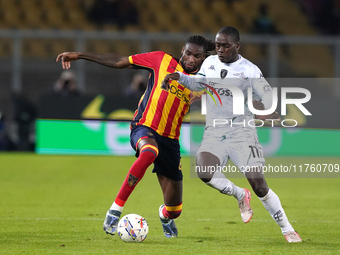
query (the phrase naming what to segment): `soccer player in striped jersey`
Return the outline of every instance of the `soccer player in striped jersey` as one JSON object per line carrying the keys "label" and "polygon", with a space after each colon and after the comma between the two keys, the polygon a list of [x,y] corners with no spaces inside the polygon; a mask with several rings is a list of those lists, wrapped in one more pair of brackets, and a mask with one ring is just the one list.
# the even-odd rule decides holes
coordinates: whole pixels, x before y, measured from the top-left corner
{"label": "soccer player in striped jersey", "polygon": [[214,48],[214,44],[201,36],[190,36],[183,48],[181,58],[177,59],[167,53],[160,51],[138,54],[127,57],[114,53],[103,54],[75,52],[65,52],[58,55],[56,61],[61,60],[63,69],[69,69],[72,61],[83,59],[114,68],[135,68],[144,69],[150,72],[147,88],[140,101],[131,124],[131,145],[136,151],[137,160],[132,165],[112,205],[108,211],[103,226],[107,234],[114,234],[125,203],[137,184],[143,177],[147,168],[154,162],[154,171],[157,175],[159,183],[163,192],[164,203],[159,207],[159,213],[165,237],[176,237],[178,233],[174,220],[182,213],[182,175],[180,159],[180,147],[179,142],[180,130],[184,115],[188,112],[192,95],[189,89],[175,82],[171,83],[171,88],[167,92],[160,87],[165,75],[178,71],[187,74],[196,74],[203,61]]}
{"label": "soccer player in striped jersey", "polygon": [[[258,140],[257,132],[254,126],[239,124],[253,119],[253,115],[245,102],[245,114],[234,114],[233,101],[237,94],[226,89],[221,89],[221,85],[231,84],[238,88],[242,94],[247,95],[247,89],[251,87],[253,92],[261,101],[253,100],[254,109],[270,109],[272,105],[272,88],[265,79],[258,67],[238,54],[240,46],[240,38],[238,29],[228,26],[220,29],[215,38],[215,42],[217,55],[210,56],[204,61],[198,74],[192,77],[179,73],[168,74],[164,80],[163,87],[167,89],[170,81],[176,81],[195,92],[203,89],[202,84],[213,87],[218,91],[213,97],[207,97],[207,105],[206,126],[202,142],[197,152],[196,159],[196,164],[201,169],[208,166],[225,166],[230,159],[244,173],[254,192],[259,198],[276,223],[280,226],[282,233],[288,242],[302,242],[301,238],[291,225],[282,206],[279,198],[274,191],[269,188],[261,170],[265,162],[262,151],[262,147]],[[239,188],[226,178],[222,172],[218,171],[212,172],[202,171],[197,173],[203,182],[225,194],[234,197],[238,200],[242,218],[245,223],[251,219],[253,213],[249,204],[250,194],[248,190]],[[268,116],[255,116],[260,119],[279,119],[276,112]],[[215,125],[214,121],[219,119],[228,120],[229,124]],[[218,98],[220,93],[221,106],[213,101]],[[239,200],[245,194],[248,199]],[[231,121],[235,125],[230,125]]]}

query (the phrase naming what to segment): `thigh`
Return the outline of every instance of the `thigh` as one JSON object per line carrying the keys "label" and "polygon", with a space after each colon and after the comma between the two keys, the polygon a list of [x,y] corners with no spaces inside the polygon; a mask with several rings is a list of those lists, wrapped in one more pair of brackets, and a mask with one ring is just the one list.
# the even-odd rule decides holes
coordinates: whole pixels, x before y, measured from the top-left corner
{"label": "thigh", "polygon": [[[204,135],[203,139],[199,148],[197,152],[196,157],[202,153],[204,152],[209,153],[215,156],[218,160],[220,166],[225,166],[227,163],[229,159],[229,155],[228,150],[225,143],[226,137],[225,135],[221,134],[213,134],[209,132],[205,132]],[[207,162],[210,160],[209,158],[204,161]],[[215,159],[214,162],[216,162]]]}
{"label": "thigh", "polygon": [[250,168],[256,166],[262,166],[265,164],[265,160],[263,156],[263,151],[262,147],[258,141],[257,133],[253,134],[254,133],[247,134],[245,131],[244,133],[234,137],[227,141],[227,146],[229,153],[230,158],[233,162],[240,170],[240,171],[244,173]]}
{"label": "thigh", "polygon": [[143,145],[147,144],[155,145],[158,149],[158,143],[157,145],[156,137],[158,134],[153,130],[145,126],[136,126],[131,130],[130,139],[130,143],[132,147],[136,152],[136,153],[137,158],[139,154],[139,150]]}
{"label": "thigh", "polygon": [[196,155],[196,170],[198,177],[204,181],[205,182],[209,182],[213,176],[215,171],[216,171],[217,166],[220,166],[220,161],[218,157],[211,153],[210,152],[202,151]]}
{"label": "thigh", "polygon": [[233,138],[228,141],[228,149],[230,153],[230,158],[234,163],[246,177],[253,190],[257,196],[262,197],[268,192],[268,187],[262,171],[262,167],[265,163],[265,159],[263,157],[263,152],[262,147],[258,141],[257,133],[242,131],[243,132],[236,133]]}
{"label": "thigh", "polygon": [[154,162],[154,167],[153,172],[159,174],[168,178],[174,181],[182,181],[183,177],[181,166],[181,161],[180,148],[179,141],[177,140],[164,137],[157,135],[156,139],[158,146],[159,152],[158,156]]}
{"label": "thigh", "polygon": [[183,202],[182,201],[182,197],[183,189],[182,181],[176,181],[158,173],[157,174],[157,175],[163,194],[164,203],[169,206],[174,205],[178,205]]}

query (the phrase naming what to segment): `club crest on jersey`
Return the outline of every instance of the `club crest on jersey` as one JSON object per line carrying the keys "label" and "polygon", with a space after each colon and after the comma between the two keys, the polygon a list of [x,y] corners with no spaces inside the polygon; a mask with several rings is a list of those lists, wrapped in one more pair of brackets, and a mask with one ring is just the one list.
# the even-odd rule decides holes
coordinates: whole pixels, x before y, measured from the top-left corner
{"label": "club crest on jersey", "polygon": [[228,70],[224,69],[222,69],[220,74],[221,78],[222,79],[223,79],[227,76]]}
{"label": "club crest on jersey", "polygon": [[128,181],[129,186],[131,187],[135,185],[136,185],[137,181],[138,183],[139,178],[136,177],[131,174],[129,174]]}

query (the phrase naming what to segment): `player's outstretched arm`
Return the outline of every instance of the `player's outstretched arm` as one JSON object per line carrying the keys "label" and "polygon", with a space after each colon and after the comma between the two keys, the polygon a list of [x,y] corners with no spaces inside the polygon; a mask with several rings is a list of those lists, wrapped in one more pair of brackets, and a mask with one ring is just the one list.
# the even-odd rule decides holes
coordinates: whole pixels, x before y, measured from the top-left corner
{"label": "player's outstretched arm", "polygon": [[169,90],[171,80],[177,80],[179,84],[180,84],[192,91],[200,91],[203,89],[203,85],[201,84],[205,84],[205,79],[202,78],[204,77],[199,77],[196,75],[187,75],[180,72],[176,72],[171,74],[167,74],[162,82],[162,84],[161,88],[165,90]]}
{"label": "player's outstretched arm", "polygon": [[178,80],[180,77],[181,76],[177,73],[173,73],[171,74],[167,74],[163,80],[162,83],[161,88],[167,91],[169,90],[171,80]]}
{"label": "player's outstretched arm", "polygon": [[57,63],[60,59],[61,61],[63,70],[64,69],[69,69],[71,66],[71,62],[80,59],[88,60],[108,67],[115,68],[130,68],[132,67],[127,56],[123,56],[116,53],[106,53],[104,54],[94,53],[72,52],[66,52],[59,54],[56,59]]}

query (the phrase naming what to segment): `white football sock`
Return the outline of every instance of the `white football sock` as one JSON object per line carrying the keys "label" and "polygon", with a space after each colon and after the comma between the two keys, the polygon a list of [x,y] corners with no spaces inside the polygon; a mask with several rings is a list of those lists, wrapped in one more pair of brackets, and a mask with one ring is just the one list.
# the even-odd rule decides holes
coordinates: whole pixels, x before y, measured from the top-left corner
{"label": "white football sock", "polygon": [[222,172],[216,171],[218,172],[214,172],[212,179],[208,182],[206,184],[218,190],[223,194],[230,195],[228,196],[233,196],[238,200],[239,200],[243,199],[245,195],[245,190],[237,186],[232,182],[228,180]]}
{"label": "white football sock", "polygon": [[163,215],[163,210],[164,206],[161,211],[160,209],[159,211],[159,215],[162,220],[170,220],[168,218]]}
{"label": "white football sock", "polygon": [[114,202],[111,206],[110,209],[110,210],[114,210],[122,212],[123,211],[123,207],[122,207],[118,205]]}
{"label": "white football sock", "polygon": [[264,206],[270,214],[272,217],[281,228],[282,234],[285,234],[289,232],[294,230],[290,223],[289,222],[287,217],[283,209],[280,201],[278,196],[270,189],[269,189],[268,193],[263,197],[259,197]]}

